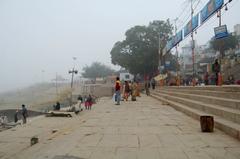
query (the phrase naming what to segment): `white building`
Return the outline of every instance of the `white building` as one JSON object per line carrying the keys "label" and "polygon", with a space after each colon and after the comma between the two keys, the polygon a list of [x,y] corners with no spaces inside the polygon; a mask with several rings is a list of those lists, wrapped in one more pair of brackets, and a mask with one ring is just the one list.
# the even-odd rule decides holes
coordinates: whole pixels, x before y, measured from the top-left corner
{"label": "white building", "polygon": [[[192,48],[192,42],[190,42],[190,43],[182,47],[182,51],[180,57],[180,63],[182,71],[185,75],[191,75],[193,70],[193,65]],[[194,67],[197,74],[201,72],[200,68],[198,66],[200,60],[204,58],[211,57],[210,52],[205,52],[205,51],[208,47],[208,45],[197,45],[197,43],[195,40],[194,55]]]}
{"label": "white building", "polygon": [[[192,42],[190,42],[190,43],[182,47],[182,51],[180,57],[180,58],[184,64],[185,65],[192,65]],[[203,51],[206,47],[206,45],[202,45],[198,46],[196,41],[194,42],[195,44],[194,53],[195,63],[197,63],[200,59],[200,57],[199,57],[203,52]]]}
{"label": "white building", "polygon": [[240,24],[236,24],[234,27],[234,34],[236,35],[240,35]]}
{"label": "white building", "polygon": [[120,81],[133,81],[134,77],[132,74],[128,73],[120,73]]}

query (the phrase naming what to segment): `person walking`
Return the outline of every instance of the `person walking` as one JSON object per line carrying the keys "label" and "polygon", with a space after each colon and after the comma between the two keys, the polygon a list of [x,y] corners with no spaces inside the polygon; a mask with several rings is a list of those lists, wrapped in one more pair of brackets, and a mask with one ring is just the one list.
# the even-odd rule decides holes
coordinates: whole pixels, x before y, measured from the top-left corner
{"label": "person walking", "polygon": [[153,77],[151,80],[152,89],[154,90],[156,85],[156,81]]}
{"label": "person walking", "polygon": [[121,88],[121,84],[119,78],[120,77],[116,77],[115,88],[115,94],[116,98],[115,98],[117,103],[116,104],[116,105],[120,105],[121,95],[121,90],[120,92]]}
{"label": "person walking", "polygon": [[137,87],[136,90],[136,95],[137,97],[141,97],[140,92],[141,87],[139,82],[136,82]]}
{"label": "person walking", "polygon": [[207,71],[206,74],[204,76],[204,81],[205,85],[209,85],[209,75]]}
{"label": "person walking", "polygon": [[138,92],[137,91],[138,88],[136,87],[138,87],[136,81],[134,81],[131,86],[132,94],[131,98],[132,96],[131,100],[134,101],[136,101],[136,97]]}
{"label": "person walking", "polygon": [[218,76],[220,72],[220,64],[219,64],[217,59],[216,59],[214,64],[213,65],[213,71],[215,74],[215,84],[218,85],[218,79],[219,81]]}
{"label": "person walking", "polygon": [[146,95],[149,96],[150,95],[149,86],[150,84],[148,80],[146,81],[145,82],[145,87]]}
{"label": "person walking", "polygon": [[128,100],[130,89],[128,81],[125,81],[124,90],[124,98],[127,102]]}
{"label": "person walking", "polygon": [[80,111],[82,111],[81,104],[83,103],[83,99],[81,95],[79,95],[78,98],[78,104]]}
{"label": "person walking", "polygon": [[89,94],[88,98],[87,99],[87,109],[90,110],[91,110],[92,105],[93,103],[93,99],[91,95]]}
{"label": "person walking", "polygon": [[22,114],[23,118],[22,121],[23,119],[23,124],[26,124],[27,123],[28,111],[26,108],[26,107],[23,103],[22,105]]}
{"label": "person walking", "polygon": [[87,109],[88,103],[86,94],[83,99],[84,103],[85,109]]}
{"label": "person walking", "polygon": [[129,96],[128,97],[132,95],[132,82],[130,81],[128,82],[129,88],[129,95],[128,93]]}

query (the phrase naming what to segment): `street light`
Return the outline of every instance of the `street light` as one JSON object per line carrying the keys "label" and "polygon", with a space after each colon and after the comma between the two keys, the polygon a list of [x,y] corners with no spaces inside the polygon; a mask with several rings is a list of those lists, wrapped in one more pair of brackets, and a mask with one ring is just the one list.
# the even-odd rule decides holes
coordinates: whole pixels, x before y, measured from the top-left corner
{"label": "street light", "polygon": [[73,87],[73,82],[74,74],[77,74],[79,72],[73,68],[73,69],[69,71],[69,74],[72,74],[71,83],[71,90]]}
{"label": "street light", "polygon": [[[79,71],[75,70],[75,62],[74,65],[74,66],[72,70],[68,70],[70,71],[67,73],[72,74],[71,83],[71,93],[70,102],[70,106],[72,106],[72,96],[73,86],[73,82],[74,74],[77,74],[78,72]],[[74,61],[78,58],[75,57],[73,57],[73,58]]]}
{"label": "street light", "polygon": [[69,71],[69,74],[72,74],[71,83],[71,93],[70,102],[70,106],[72,106],[72,96],[73,82],[74,74],[77,74],[79,72],[73,68],[73,69]]}

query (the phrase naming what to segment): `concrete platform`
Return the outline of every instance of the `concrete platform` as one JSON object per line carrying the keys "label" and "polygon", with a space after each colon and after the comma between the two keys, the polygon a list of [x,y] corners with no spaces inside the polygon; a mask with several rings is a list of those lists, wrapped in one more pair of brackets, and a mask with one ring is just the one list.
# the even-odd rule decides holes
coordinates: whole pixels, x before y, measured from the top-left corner
{"label": "concrete platform", "polygon": [[[0,133],[0,158],[25,159],[41,159],[45,158],[52,159],[109,159],[179,159],[205,159],[222,158],[235,159],[240,158],[240,143],[239,141],[216,129],[214,133],[201,133],[199,121],[193,119],[167,105],[164,105],[157,100],[143,95],[140,99],[139,97],[136,102],[122,102],[121,105],[115,105],[111,99],[107,98],[102,98],[97,105],[93,105],[92,111],[83,111],[79,115],[72,118],[54,118],[38,117],[26,125],[17,127]],[[34,136],[38,136],[39,140],[37,144],[30,146],[30,139]]]}

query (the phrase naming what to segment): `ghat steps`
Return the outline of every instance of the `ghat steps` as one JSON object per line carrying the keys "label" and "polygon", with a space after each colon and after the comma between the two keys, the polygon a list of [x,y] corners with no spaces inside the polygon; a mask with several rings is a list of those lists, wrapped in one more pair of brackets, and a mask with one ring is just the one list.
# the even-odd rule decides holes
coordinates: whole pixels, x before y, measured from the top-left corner
{"label": "ghat steps", "polygon": [[189,86],[185,87],[181,87],[162,87],[152,92],[151,91],[151,96],[159,100],[166,102],[177,110],[181,111],[186,114],[194,118],[199,120],[201,115],[210,115],[214,116],[215,127],[236,138],[240,139],[240,86],[226,86],[218,87],[214,86],[198,87],[191,87]]}

